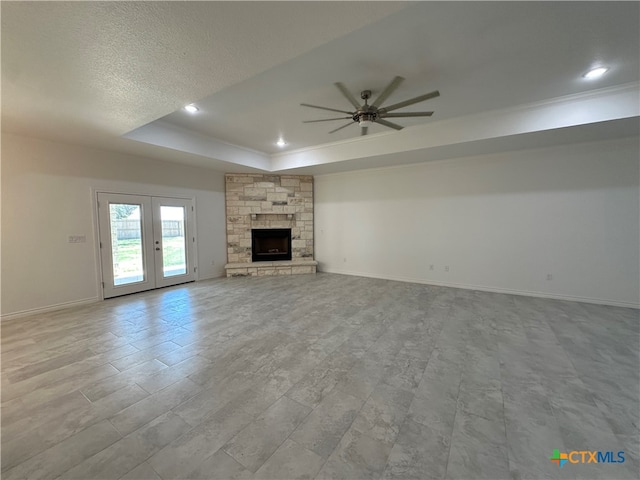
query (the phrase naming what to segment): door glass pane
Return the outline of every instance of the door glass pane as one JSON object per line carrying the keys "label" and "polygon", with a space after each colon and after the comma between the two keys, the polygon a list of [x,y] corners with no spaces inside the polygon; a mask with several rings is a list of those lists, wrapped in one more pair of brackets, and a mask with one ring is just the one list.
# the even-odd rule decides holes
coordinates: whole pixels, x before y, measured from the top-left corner
{"label": "door glass pane", "polygon": [[112,203],[109,205],[110,211],[110,217],[113,271],[114,285],[124,285],[144,281],[144,269],[142,239],[141,210],[141,205]]}
{"label": "door glass pane", "polygon": [[185,216],[184,207],[166,206],[161,206],[162,240],[163,268],[163,277],[179,275],[187,274],[185,226]]}

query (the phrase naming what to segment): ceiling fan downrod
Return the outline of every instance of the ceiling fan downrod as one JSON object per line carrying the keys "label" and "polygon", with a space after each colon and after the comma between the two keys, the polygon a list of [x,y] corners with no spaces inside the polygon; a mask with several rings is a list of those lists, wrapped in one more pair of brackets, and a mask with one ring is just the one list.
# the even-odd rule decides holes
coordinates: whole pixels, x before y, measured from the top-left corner
{"label": "ceiling fan downrod", "polygon": [[371,90],[363,90],[360,96],[363,101],[364,99],[364,105],[354,113],[353,120],[358,123],[362,127],[366,127],[370,126],[374,122],[375,122],[378,116],[377,112],[377,108],[372,106],[368,105],[368,99],[371,98]]}

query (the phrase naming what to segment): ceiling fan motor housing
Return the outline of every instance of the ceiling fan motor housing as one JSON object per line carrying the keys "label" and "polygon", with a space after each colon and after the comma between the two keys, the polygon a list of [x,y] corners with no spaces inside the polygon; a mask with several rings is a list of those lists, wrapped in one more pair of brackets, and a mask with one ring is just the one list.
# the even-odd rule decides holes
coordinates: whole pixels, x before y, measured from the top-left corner
{"label": "ceiling fan motor housing", "polygon": [[373,111],[359,111],[354,114],[353,119],[355,122],[359,123],[359,125],[363,127],[368,126],[375,122],[377,118],[377,112]]}

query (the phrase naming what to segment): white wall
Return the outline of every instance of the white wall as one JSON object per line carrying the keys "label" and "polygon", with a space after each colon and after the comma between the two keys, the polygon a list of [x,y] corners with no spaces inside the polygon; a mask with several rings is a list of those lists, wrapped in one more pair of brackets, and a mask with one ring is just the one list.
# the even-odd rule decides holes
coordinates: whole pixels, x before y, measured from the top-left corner
{"label": "white wall", "polygon": [[[1,311],[4,316],[62,305],[95,300],[100,298],[96,232],[94,213],[95,191],[106,191],[188,197],[195,197],[196,213],[198,276],[202,279],[223,275],[226,261],[224,202],[224,175],[216,171],[82,147],[2,133],[2,225],[1,252],[2,258]],[[87,243],[68,244],[68,235],[86,235]]]}
{"label": "white wall", "polygon": [[[545,295],[638,306],[640,269],[639,144],[637,138],[451,160],[408,166],[315,177],[316,257],[324,271]],[[2,146],[1,312],[3,316],[99,298],[93,190],[195,197],[197,209],[198,265],[200,279],[223,275],[225,260],[224,175],[214,171],[3,133]],[[87,235],[86,244],[68,244],[68,235]],[[549,272],[554,280],[545,280]]]}
{"label": "white wall", "polygon": [[315,176],[316,257],[323,271],[598,302],[638,307],[640,286],[639,189],[639,141],[635,138],[465,158],[415,165],[319,176]]}

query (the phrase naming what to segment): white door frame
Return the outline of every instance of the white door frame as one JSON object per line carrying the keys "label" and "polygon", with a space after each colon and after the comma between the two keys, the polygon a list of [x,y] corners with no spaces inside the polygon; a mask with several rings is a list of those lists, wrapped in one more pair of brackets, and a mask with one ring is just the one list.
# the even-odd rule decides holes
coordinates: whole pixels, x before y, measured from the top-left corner
{"label": "white door frame", "polygon": [[[155,277],[156,288],[159,288],[194,281],[197,268],[193,262],[195,246],[195,237],[192,226],[195,210],[192,200],[161,196],[153,196],[151,200],[154,220],[153,225],[153,239],[154,243]],[[163,256],[161,251],[163,247],[162,242],[162,233],[161,216],[160,209],[164,206],[183,207],[185,215],[184,220],[185,230],[184,234],[185,242],[185,252],[186,270],[185,274],[166,276],[164,274]]]}
{"label": "white door frame", "polygon": [[[190,226],[188,226],[189,234],[192,241],[192,252],[190,269],[194,272],[192,281],[199,281],[198,258],[196,214],[197,210],[196,205],[196,198],[191,196],[181,195],[172,191],[163,191],[140,189],[130,190],[126,188],[117,188],[91,187],[91,193],[95,243],[94,254],[97,275],[96,279],[100,300],[106,299],[103,284],[104,275],[102,260],[102,254],[100,246],[100,221],[98,203],[99,194],[127,195],[135,197],[156,197],[185,200],[190,201],[192,208],[190,220]],[[158,286],[149,289],[162,287]]]}

